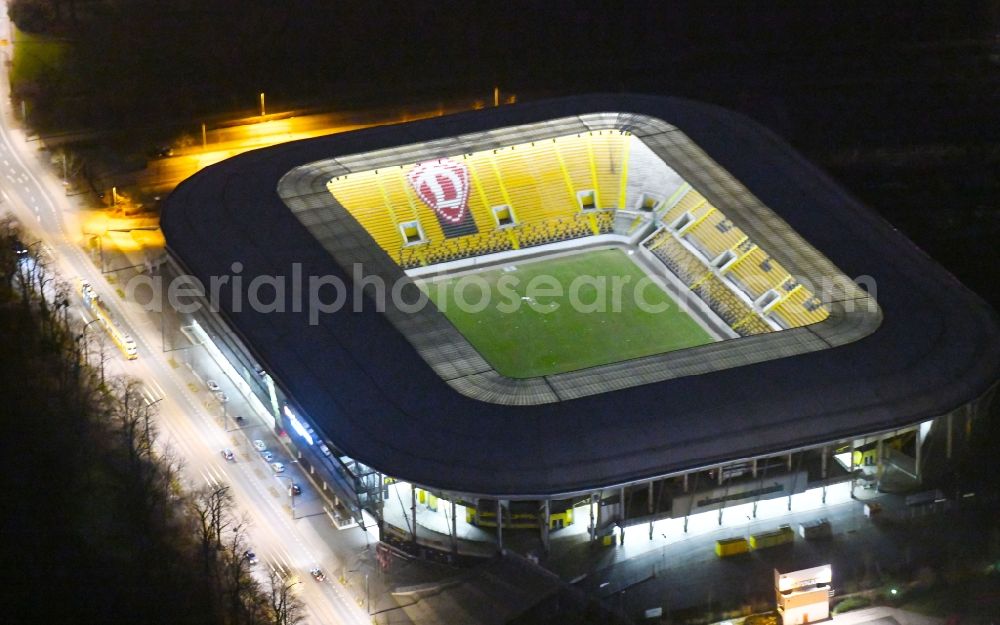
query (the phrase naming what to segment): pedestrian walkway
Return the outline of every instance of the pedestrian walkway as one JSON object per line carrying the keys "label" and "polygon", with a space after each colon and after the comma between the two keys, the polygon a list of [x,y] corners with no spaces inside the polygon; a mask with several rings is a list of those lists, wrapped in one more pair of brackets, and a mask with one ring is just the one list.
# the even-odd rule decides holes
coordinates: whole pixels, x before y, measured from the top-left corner
{"label": "pedestrian walkway", "polygon": [[831,622],[836,625],[943,625],[945,619],[920,614],[886,606],[880,606],[850,611],[845,613],[832,616]]}

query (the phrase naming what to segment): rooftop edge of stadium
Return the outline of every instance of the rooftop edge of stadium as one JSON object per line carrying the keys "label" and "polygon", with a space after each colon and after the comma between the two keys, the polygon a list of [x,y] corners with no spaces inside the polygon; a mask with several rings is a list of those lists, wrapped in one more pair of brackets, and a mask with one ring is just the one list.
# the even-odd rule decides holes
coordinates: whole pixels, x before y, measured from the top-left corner
{"label": "rooftop edge of stadium", "polygon": [[[227,273],[234,260],[244,263],[244,275],[271,274],[299,262],[305,275],[335,275],[350,281],[339,263],[291,212],[276,190],[290,171],[298,171],[300,198],[328,202],[327,178],[304,176],[304,165],[397,148],[406,153],[454,142],[456,136],[484,136],[561,120],[580,125],[596,115],[604,126],[636,133],[644,119],[650,126],[644,142],[676,150],[680,158],[696,147],[732,179],[717,181],[696,156],[678,161],[681,175],[710,199],[728,207],[712,188],[752,197],[778,218],[749,234],[767,241],[771,228],[789,231],[819,253],[813,258],[794,248],[783,253],[804,255],[802,263],[827,261],[846,276],[868,275],[877,286],[878,324],[864,316],[839,316],[844,336],[856,337],[833,346],[541,405],[514,406],[479,402],[454,392],[429,366],[407,338],[383,314],[368,310],[330,315],[311,327],[304,312],[273,315],[223,309],[221,315],[300,412],[345,454],[388,475],[444,491],[499,497],[550,497],[633,483],[686,471],[912,425],[959,410],[987,394],[1000,376],[1000,331],[996,313],[875,213],[863,206],[774,135],[745,117],[711,106],[678,99],[624,95],[597,95],[523,104],[312,139],[250,152],[205,169],[181,184],[165,203],[162,222],[170,252],[199,279]],[[364,264],[395,263],[365,237]],[[811,340],[808,327],[772,333],[793,343]],[[750,345],[754,337],[731,342]],[[777,348],[761,341],[760,350]]]}

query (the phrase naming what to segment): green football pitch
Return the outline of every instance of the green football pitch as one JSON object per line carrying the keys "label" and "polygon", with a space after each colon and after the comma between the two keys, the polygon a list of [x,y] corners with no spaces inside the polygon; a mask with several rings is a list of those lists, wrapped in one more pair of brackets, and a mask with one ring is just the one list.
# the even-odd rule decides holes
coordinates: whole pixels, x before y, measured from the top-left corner
{"label": "green football pitch", "polygon": [[715,339],[675,303],[672,297],[648,278],[643,270],[619,249],[603,249],[540,260],[523,262],[462,275],[443,278],[420,284],[431,300],[493,368],[507,377],[524,378],[560,373],[711,343]]}

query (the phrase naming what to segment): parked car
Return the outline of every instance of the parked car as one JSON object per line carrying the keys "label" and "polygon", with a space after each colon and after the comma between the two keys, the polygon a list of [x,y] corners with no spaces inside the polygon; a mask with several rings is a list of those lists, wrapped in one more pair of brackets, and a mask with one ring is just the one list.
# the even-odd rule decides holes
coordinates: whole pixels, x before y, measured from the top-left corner
{"label": "parked car", "polygon": [[258,558],[252,550],[247,550],[244,554],[245,559],[249,562],[249,564],[253,565],[258,563]]}
{"label": "parked car", "polygon": [[271,462],[273,460],[274,456],[272,452],[266,450],[260,453],[263,459],[267,462]]}
{"label": "parked car", "polygon": [[253,440],[253,445],[258,451],[263,452],[267,450],[266,444],[262,440],[256,439],[258,440]]}
{"label": "parked car", "polygon": [[328,457],[332,455],[330,450],[328,446],[324,443],[320,443],[319,448],[320,450],[323,455]]}
{"label": "parked car", "polygon": [[232,450],[228,448],[224,448],[221,452],[224,459],[230,462],[235,462],[235,456]]}
{"label": "parked car", "polygon": [[325,580],[325,576],[323,572],[318,568],[314,568],[310,570],[310,573],[316,581],[321,582]]}
{"label": "parked car", "polygon": [[229,399],[228,395],[224,392],[220,391],[216,391],[215,394],[216,398],[222,403],[226,403],[230,400]]}
{"label": "parked car", "polygon": [[220,386],[214,379],[210,379],[206,381],[206,385],[211,392],[217,392],[221,390]]}
{"label": "parked car", "polygon": [[269,465],[275,473],[283,473],[285,470],[285,466],[280,462],[273,462]]}
{"label": "parked car", "polygon": [[289,489],[290,495],[294,496],[301,495],[302,491],[300,486],[296,483],[292,483]]}

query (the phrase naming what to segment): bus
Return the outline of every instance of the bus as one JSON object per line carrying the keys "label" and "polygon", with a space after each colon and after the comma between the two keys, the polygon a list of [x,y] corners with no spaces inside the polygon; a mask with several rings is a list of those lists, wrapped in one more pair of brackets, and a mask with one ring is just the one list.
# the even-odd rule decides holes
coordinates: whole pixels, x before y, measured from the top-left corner
{"label": "bus", "polygon": [[135,341],[128,333],[124,331],[117,320],[87,280],[80,280],[80,292],[85,306],[97,319],[115,344],[127,359],[132,360],[137,359],[137,350]]}

